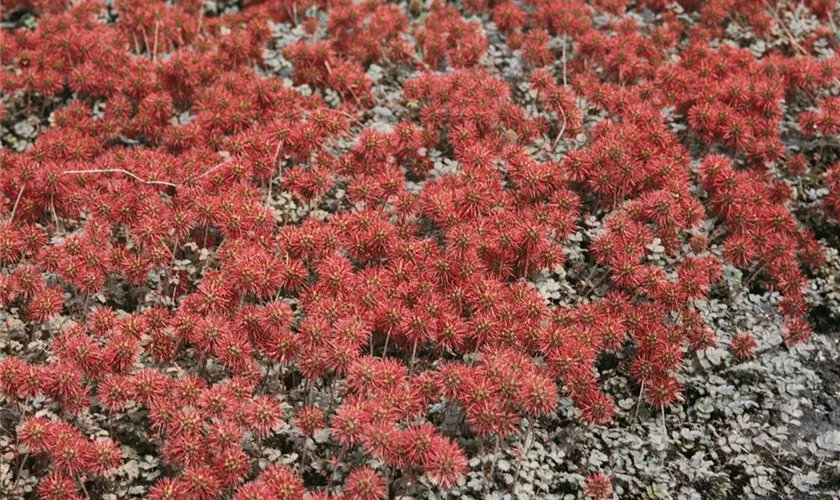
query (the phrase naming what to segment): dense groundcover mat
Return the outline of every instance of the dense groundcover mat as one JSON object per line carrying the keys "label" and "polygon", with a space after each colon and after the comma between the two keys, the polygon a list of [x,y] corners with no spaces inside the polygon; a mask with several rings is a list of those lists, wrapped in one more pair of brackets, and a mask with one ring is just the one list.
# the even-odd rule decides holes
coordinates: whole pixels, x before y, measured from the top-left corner
{"label": "dense groundcover mat", "polygon": [[836,0],[592,0],[410,0],[90,1],[2,0],[0,290],[0,497],[50,500],[146,498],[158,500],[532,498],[834,498],[840,490],[840,64]]}

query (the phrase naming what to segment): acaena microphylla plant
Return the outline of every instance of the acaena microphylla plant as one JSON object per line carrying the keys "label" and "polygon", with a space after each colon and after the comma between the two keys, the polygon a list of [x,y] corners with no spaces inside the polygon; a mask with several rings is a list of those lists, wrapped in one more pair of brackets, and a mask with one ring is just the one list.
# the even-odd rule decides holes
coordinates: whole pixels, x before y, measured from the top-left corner
{"label": "acaena microphylla plant", "polygon": [[803,134],[807,136],[818,135],[826,137],[836,136],[840,131],[840,98],[835,96],[825,98],[820,104],[819,111],[808,111],[804,112],[799,115],[799,125]]}
{"label": "acaena microphylla plant", "polygon": [[[13,493],[54,500],[114,496],[125,449],[140,450],[157,466],[126,488],[152,499],[389,498],[396,495],[442,497],[461,487],[492,449],[520,447],[509,488],[516,489],[531,444],[545,423],[559,425],[558,404],[567,397],[584,426],[609,426],[619,413],[614,386],[602,382],[601,361],[616,358],[638,397],[634,421],[644,400],[659,413],[681,402],[683,361],[716,344],[716,332],[704,322],[700,303],[727,299],[716,288],[727,263],[741,270],[743,285],[780,293],[788,347],[809,339],[807,278],[823,261],[822,247],[792,209],[796,176],[825,170],[825,214],[838,218],[838,169],[785,146],[786,109],[800,109],[798,135],[827,138],[837,135],[836,60],[818,54],[827,24],[807,42],[768,43],[764,57],[717,41],[731,17],[747,16],[758,37],[770,37],[781,5],[751,1],[679,2],[690,16],[678,16],[659,1],[474,1],[402,7],[376,0],[240,2],[241,10],[221,16],[202,2],[32,2],[12,6],[29,19],[3,30],[4,131],[25,118],[37,125],[33,144],[0,150],[0,303],[22,326],[1,344],[0,394],[12,413],[15,463]],[[571,278],[562,301],[544,299],[535,283],[560,272]],[[582,482],[584,495],[613,498],[612,479],[595,471]],[[760,355],[751,334],[735,333],[729,347],[740,361]],[[808,1],[803,8],[830,22],[831,3]],[[657,13],[653,24],[635,20],[644,8]],[[393,119],[387,126],[372,117],[385,109]],[[508,48],[517,65],[499,69]]]}
{"label": "acaena microphylla plant", "polygon": [[428,17],[415,33],[417,44],[423,55],[423,62],[433,70],[438,68],[445,63],[452,68],[468,68],[476,65],[488,47],[488,42],[478,23],[465,20],[458,9],[444,2],[436,1],[431,2],[430,11]]}
{"label": "acaena microphylla plant", "polygon": [[[714,213],[724,221],[728,232],[725,244],[725,255],[730,262],[739,267],[752,270],[747,278],[748,282],[760,276],[767,276],[770,285],[779,290],[784,296],[780,309],[793,325],[798,325],[797,321],[807,310],[803,289],[806,279],[799,262],[808,268],[817,268],[822,264],[824,257],[812,234],[798,226],[792,215],[783,204],[773,201],[766,183],[762,181],[762,173],[754,171],[734,171],[728,158],[714,155],[707,157],[701,168],[701,183],[709,193]],[[809,335],[803,334],[796,337],[807,339]]]}
{"label": "acaena microphylla plant", "polygon": [[77,497],[80,488],[87,494],[84,483],[89,479],[89,475],[103,475],[116,469],[122,462],[122,451],[110,440],[90,440],[85,437],[73,426],[61,421],[52,421],[43,417],[30,417],[21,423],[18,432],[18,438],[27,451],[27,455],[37,456],[42,455],[48,459],[50,474],[40,486],[40,498],[54,500]]}

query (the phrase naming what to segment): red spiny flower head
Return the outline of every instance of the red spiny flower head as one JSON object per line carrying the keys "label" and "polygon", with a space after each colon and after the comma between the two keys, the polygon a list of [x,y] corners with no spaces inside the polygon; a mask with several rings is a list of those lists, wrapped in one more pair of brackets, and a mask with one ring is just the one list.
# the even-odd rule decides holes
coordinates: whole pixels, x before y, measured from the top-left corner
{"label": "red spiny flower head", "polygon": [[170,478],[162,478],[150,489],[148,498],[151,500],[178,500],[185,498],[186,490],[186,485],[180,478],[176,479]]}
{"label": "red spiny flower head", "polygon": [[66,362],[58,362],[47,366],[44,371],[44,376],[43,389],[45,394],[57,399],[63,404],[70,404],[86,396],[82,375],[76,367]]}
{"label": "red spiny flower head", "polygon": [[[173,423],[169,431],[172,436],[187,435],[200,435],[204,429],[204,423],[205,417],[198,411],[194,408],[190,407],[183,407],[177,410]],[[174,405],[178,406],[180,404],[175,400],[170,399],[169,402]]]}
{"label": "red spiny flower head", "polygon": [[203,436],[197,433],[182,433],[178,435],[169,436],[165,441],[162,452],[164,460],[168,463],[178,467],[188,467],[205,464],[209,456],[206,444],[204,441]]}
{"label": "red spiny flower head", "polygon": [[129,335],[121,334],[111,338],[105,348],[103,354],[103,360],[109,371],[116,373],[123,373],[132,368],[136,359],[140,354],[142,350],[137,339]]}
{"label": "red spiny flower head", "polygon": [[51,462],[55,470],[68,475],[72,477],[90,469],[91,464],[90,460],[91,456],[90,449],[91,444],[86,440],[77,434],[68,436],[54,436],[55,441],[51,442],[47,451]]}
{"label": "red spiny flower head", "polygon": [[202,378],[192,375],[187,375],[179,379],[173,384],[174,393],[173,397],[184,405],[195,406],[206,388],[206,382]]}
{"label": "red spiny flower head", "polygon": [[424,471],[427,476],[444,488],[450,488],[463,478],[467,471],[467,459],[462,449],[456,444],[447,438],[440,436],[435,436],[432,441],[430,448],[423,466]]}
{"label": "red spiny flower head", "polygon": [[171,381],[167,376],[155,370],[149,369],[145,369],[140,371],[132,377],[131,381],[133,386],[131,392],[138,401],[145,405],[150,406],[169,392]]}
{"label": "red spiny flower head", "polygon": [[109,439],[99,439],[90,443],[86,450],[87,456],[87,461],[89,462],[91,472],[98,474],[104,474],[120,466],[123,457],[123,453],[115,443]]}
{"label": "red spiny flower head", "polygon": [[611,399],[601,391],[591,390],[578,398],[576,402],[582,413],[582,418],[586,421],[596,425],[604,425],[612,421],[615,413],[615,406]]}
{"label": "red spiny flower head", "polygon": [[4,274],[0,276],[0,301],[4,304],[10,304],[16,300],[17,300],[17,292],[14,281],[10,277]]}
{"label": "red spiny flower head", "polygon": [[366,451],[372,456],[388,463],[392,462],[392,458],[395,451],[395,443],[397,435],[397,431],[392,423],[388,422],[373,422],[363,427],[361,438],[362,443]]}
{"label": "red spiny flower head", "polygon": [[267,396],[257,396],[254,400],[247,405],[247,419],[249,427],[259,436],[264,437],[270,434],[273,428],[278,425],[282,420],[284,415],[277,401]]}
{"label": "red spiny flower head", "polygon": [[87,323],[93,333],[99,336],[103,336],[106,334],[117,325],[117,315],[110,307],[96,307],[90,314]]}
{"label": "red spiny flower head", "polygon": [[259,480],[267,485],[274,498],[286,500],[296,500],[301,499],[305,490],[303,482],[299,476],[287,466],[283,465],[268,467],[262,474]]}
{"label": "red spiny flower head", "polygon": [[82,497],[78,493],[75,481],[71,477],[58,472],[52,472],[42,479],[38,488],[38,494],[40,499],[45,500],[80,500]]}
{"label": "red spiny flower head", "polygon": [[64,304],[64,293],[62,289],[57,287],[47,286],[33,296],[27,304],[25,312],[27,319],[35,323],[44,323],[62,311]]}
{"label": "red spiny flower head", "polygon": [[262,500],[271,497],[272,493],[270,487],[262,481],[257,481],[248,483],[238,488],[234,496],[234,500]]}
{"label": "red spiny flower head", "polygon": [[132,385],[130,379],[122,375],[108,374],[98,383],[98,394],[99,400],[105,407],[111,411],[119,410],[125,408],[132,397]]}
{"label": "red spiny flower head", "polygon": [[733,355],[740,360],[746,360],[754,357],[757,344],[755,338],[747,332],[736,332],[732,337],[730,344],[730,349]]}
{"label": "red spiny flower head", "polygon": [[16,397],[22,393],[21,388],[21,382],[26,371],[30,370],[28,365],[17,357],[10,357],[0,361],[0,392],[11,397]]}
{"label": "red spiny flower head", "polygon": [[363,427],[368,423],[368,416],[360,405],[346,402],[340,406],[332,417],[331,428],[332,434],[338,442],[346,446],[353,445],[361,439]]}
{"label": "red spiny flower head", "polygon": [[523,382],[519,396],[524,414],[534,417],[547,414],[553,411],[558,402],[557,388],[554,382],[549,378],[539,374],[535,373],[526,376]]}
{"label": "red spiny flower head", "polygon": [[379,365],[382,362],[375,358],[368,356],[361,356],[350,365],[347,371],[348,388],[355,393],[360,394],[371,394],[376,393],[381,390],[382,379],[380,377],[381,369]]}
{"label": "red spiny flower head", "polygon": [[398,453],[404,466],[418,466],[425,463],[432,446],[436,433],[435,427],[427,422],[417,425],[413,425],[400,432],[397,437],[397,443]]}
{"label": "red spiny flower head", "polygon": [[26,299],[29,299],[44,290],[46,284],[44,279],[40,272],[34,265],[24,264],[17,267],[11,276],[15,285],[18,295]]}
{"label": "red spiny flower head", "polygon": [[646,386],[645,393],[648,400],[656,409],[661,409],[669,405],[675,401],[681,398],[681,385],[677,379],[671,376],[657,376]]}
{"label": "red spiny flower head", "polygon": [[[3,261],[11,264],[19,261],[23,253],[23,245],[21,240],[19,231],[10,224],[5,222],[0,225],[0,257]],[[8,278],[7,286],[13,285],[15,280]]]}
{"label": "red spiny flower head", "polygon": [[584,483],[584,494],[594,500],[609,500],[613,498],[613,489],[611,479],[610,477],[602,473],[592,473],[587,476]]}
{"label": "red spiny flower head", "polygon": [[34,453],[45,453],[52,445],[54,423],[43,417],[31,417],[22,422],[18,430],[18,436],[21,442],[29,448]]}
{"label": "red spiny flower head", "polygon": [[350,500],[381,500],[387,498],[386,485],[384,479],[372,469],[368,467],[363,467],[350,473],[345,482],[344,491],[346,497]]}
{"label": "red spiny flower head", "polygon": [[306,436],[311,437],[319,430],[324,428],[326,424],[324,413],[320,408],[313,406],[308,406],[301,409],[296,416],[296,423],[302,434]]}
{"label": "red spiny flower head", "polygon": [[214,472],[224,485],[229,486],[235,485],[241,483],[246,477],[250,471],[249,456],[239,447],[230,447],[212,456],[211,460]]}
{"label": "red spiny flower head", "polygon": [[179,478],[183,485],[183,490],[187,498],[198,500],[209,500],[216,498],[222,486],[221,482],[209,466],[198,466],[188,467],[180,478]]}
{"label": "red spiny flower head", "polygon": [[785,333],[784,331],[785,344],[789,347],[801,343],[805,343],[810,339],[812,332],[810,325],[804,319],[785,319]]}

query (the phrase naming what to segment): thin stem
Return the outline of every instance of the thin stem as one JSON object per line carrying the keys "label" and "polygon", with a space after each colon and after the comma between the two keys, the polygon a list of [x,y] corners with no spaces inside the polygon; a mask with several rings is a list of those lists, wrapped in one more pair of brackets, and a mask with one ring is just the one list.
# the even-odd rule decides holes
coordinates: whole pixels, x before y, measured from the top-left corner
{"label": "thin stem", "polygon": [[333,377],[330,383],[329,398],[328,410],[327,415],[331,414],[335,398],[336,377]]}
{"label": "thin stem", "polygon": [[259,460],[263,457],[263,450],[264,452],[263,443],[263,439],[261,435],[257,437],[257,450],[258,454],[257,459],[259,464]]}
{"label": "thin stem", "polygon": [[53,221],[56,227],[56,231],[60,234],[61,234],[61,230],[59,225],[59,221],[55,210],[54,199],[54,194],[50,194],[50,208]]}
{"label": "thin stem", "polygon": [[216,170],[224,166],[229,162],[230,162],[231,158],[228,158],[206,171],[199,175],[198,179],[204,178],[205,177]]}
{"label": "thin stem", "polygon": [[206,249],[207,247],[208,241],[209,225],[205,225],[204,230],[202,248]]}
{"label": "thin stem", "polygon": [[567,68],[566,45],[566,35],[565,30],[563,34],[562,57],[562,74],[564,88],[567,84]]}
{"label": "thin stem", "polygon": [[637,419],[639,410],[641,404],[642,398],[644,391],[645,385],[645,381],[643,380],[641,384],[639,395],[637,400],[637,404],[634,412],[633,421],[634,423]]}
{"label": "thin stem", "polygon": [[500,446],[500,437],[496,436],[493,454],[493,458],[489,478],[492,482],[493,478],[494,480],[496,468],[497,462],[496,458],[499,452]]}
{"label": "thin stem", "polygon": [[166,282],[164,286],[168,286],[170,283],[170,279],[172,275],[176,259],[176,256],[179,243],[177,236],[174,240],[173,246],[171,251],[172,259],[170,265],[167,269],[166,276]]}
{"label": "thin stem", "polygon": [[441,413],[441,420],[440,427],[442,432],[446,424],[449,419],[449,414],[452,408],[452,400],[447,399],[443,410]]}
{"label": "thin stem", "polygon": [[154,40],[152,58],[152,62],[156,62],[156,56],[158,45],[158,38],[160,22],[156,21],[155,23]]}
{"label": "thin stem", "polygon": [[752,272],[746,279],[743,283],[745,287],[749,285],[756,276],[765,268],[765,264],[762,264]]}
{"label": "thin stem", "polygon": [[465,421],[466,417],[466,411],[460,411],[459,414],[459,419],[456,425],[455,431],[456,435],[460,431],[461,427]]}
{"label": "thin stem", "polygon": [[76,174],[110,173],[120,173],[131,177],[146,184],[153,184],[164,185],[172,187],[179,187],[175,184],[170,182],[162,181],[147,180],[140,177],[133,173],[123,169],[92,169],[88,170],[70,170],[66,171],[61,175]]}
{"label": "thin stem", "polygon": [[303,450],[301,455],[300,466],[300,471],[301,475],[303,474],[306,466],[306,461],[308,457],[308,451],[307,444],[306,442],[308,438],[304,437],[303,444]]}
{"label": "thin stem", "polygon": [[25,184],[21,186],[12,210],[10,215],[9,222],[13,220],[19,203],[25,188]]}
{"label": "thin stem", "polygon": [[282,174],[281,173],[281,169],[280,171],[281,166],[279,162],[280,160],[280,155],[283,143],[281,139],[276,146],[273,158],[274,166],[275,164],[278,168],[278,175]]}
{"label": "thin stem", "polygon": [[415,339],[413,346],[411,360],[410,364],[409,379],[410,380],[413,375],[415,364],[418,341]]}
{"label": "thin stem", "polygon": [[77,480],[80,485],[85,497],[89,500],[91,499],[91,497],[84,483],[84,480],[79,477]]}
{"label": "thin stem", "polygon": [[665,418],[664,405],[661,409],[662,420],[663,430],[665,436],[667,439],[667,428]]}
{"label": "thin stem", "polygon": [[338,469],[348,450],[347,445],[343,445],[342,449],[337,459],[334,467],[332,468],[326,489],[327,493],[331,490],[334,480],[336,474]]}
{"label": "thin stem", "polygon": [[273,363],[269,363],[266,369],[265,374],[260,383],[261,389],[268,389],[268,386],[272,377]]}
{"label": "thin stem", "polygon": [[144,47],[147,53],[149,52],[150,46],[147,34],[145,27],[141,27],[142,35],[143,35]]}
{"label": "thin stem", "polygon": [[590,293],[596,290],[610,274],[610,270],[608,269],[605,274],[601,276],[598,280],[588,287],[582,297],[589,297]]}
{"label": "thin stem", "polygon": [[179,283],[174,284],[173,283],[171,300],[176,309],[178,305],[176,301],[176,296],[178,288],[178,286],[180,283],[180,276],[179,279]]}
{"label": "thin stem", "polygon": [[114,440],[116,441],[116,437],[113,426],[113,414],[110,408],[108,409],[107,410],[107,420],[109,436]]}
{"label": "thin stem", "polygon": [[89,304],[90,294],[86,293],[85,298],[83,302],[82,307],[80,314],[82,322],[86,320],[88,312],[88,308]]}
{"label": "thin stem", "polygon": [[533,443],[533,435],[535,418],[531,417],[528,420],[528,426],[525,437],[525,446],[521,448],[521,453],[517,461],[517,464],[513,480],[511,484],[510,491],[513,492],[518,482],[518,479],[520,475],[523,461],[525,457],[528,454]]}
{"label": "thin stem", "polygon": [[808,53],[795,39],[793,35],[789,30],[787,26],[784,22],[780,17],[774,8],[772,8],[765,0],[765,7],[769,10],[776,21],[777,25],[780,26],[786,36],[793,47],[799,51],[804,55],[808,55]]}
{"label": "thin stem", "polygon": [[337,109],[332,111],[335,112],[344,116],[350,119],[356,123],[356,124],[361,126],[364,127],[364,124],[360,121],[358,117],[348,112],[342,110]]}
{"label": "thin stem", "polygon": [[562,108],[563,107],[558,107],[562,118],[562,122],[561,129],[558,134],[551,148],[551,152],[555,151],[564,132],[567,124],[567,120],[566,115]]}
{"label": "thin stem", "polygon": [[311,393],[311,382],[309,378],[306,378],[306,380],[304,386],[304,392],[306,393],[305,398],[306,405],[312,404],[311,403],[310,399]]}
{"label": "thin stem", "polygon": [[534,114],[534,110],[537,110],[536,113],[539,113],[539,99],[540,93],[539,89],[536,89],[535,96],[533,103],[533,107],[529,109],[528,114],[528,118],[532,118]]}
{"label": "thin stem", "polygon": [[22,470],[29,456],[29,452],[26,452],[23,457],[19,465],[16,477],[11,488],[11,491],[15,492],[17,488],[18,483],[22,473]]}
{"label": "thin stem", "polygon": [[[68,170],[63,172],[62,175],[74,174],[88,174],[111,173],[118,173],[127,175],[143,183],[148,184],[163,185],[177,188],[180,185],[166,181],[148,180],[141,177],[134,173],[124,169],[86,169],[84,170]],[[198,176],[197,180],[205,177],[216,170],[227,164],[232,159],[228,158],[209,169]]]}
{"label": "thin stem", "polygon": [[711,246],[717,239],[717,238],[721,236],[725,233],[727,229],[725,225],[720,225],[712,231],[709,237],[709,245]]}
{"label": "thin stem", "polygon": [[199,9],[199,16],[198,25],[196,33],[196,37],[198,38],[201,34],[202,29],[203,25],[204,13],[204,9],[203,4]]}

